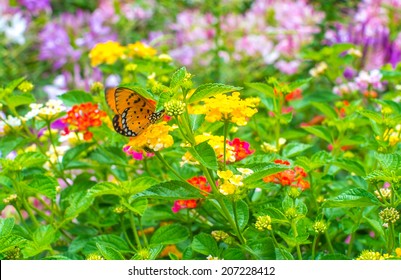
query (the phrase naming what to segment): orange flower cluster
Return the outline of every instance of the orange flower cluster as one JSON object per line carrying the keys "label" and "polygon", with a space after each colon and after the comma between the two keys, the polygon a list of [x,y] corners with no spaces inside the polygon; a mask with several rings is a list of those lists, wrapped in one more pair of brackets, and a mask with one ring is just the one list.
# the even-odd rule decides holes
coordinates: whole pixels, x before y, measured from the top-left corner
{"label": "orange flower cluster", "polygon": [[[271,183],[279,184],[282,186],[288,186],[300,188],[304,190],[308,189],[310,186],[309,182],[303,179],[308,176],[307,175],[303,168],[297,166],[293,168],[295,169],[289,169],[269,176],[263,177],[263,181],[267,183],[273,182]],[[278,159],[274,161],[274,163],[289,166],[291,163],[285,160]]]}
{"label": "orange flower cluster", "polygon": [[[203,191],[204,192],[210,193],[211,191],[211,187],[207,182],[206,177],[202,176],[198,176],[187,180],[187,182]],[[198,200],[194,199],[189,199],[191,200],[176,200],[173,205],[172,210],[175,214],[176,213],[182,209],[188,208],[191,209],[196,208]]]}
{"label": "orange flower cluster", "polygon": [[106,112],[99,110],[97,104],[87,103],[82,103],[84,104],[75,105],[67,112],[67,116],[61,120],[69,125],[66,131],[67,134],[72,131],[77,132],[83,132],[84,140],[88,141],[92,139],[93,135],[88,129],[91,127],[96,127],[102,125],[101,119],[107,116]]}
{"label": "orange flower cluster", "polygon": [[227,141],[228,145],[232,146],[234,148],[233,152],[235,153],[235,161],[237,161],[241,160],[245,158],[249,155],[251,155],[255,151],[250,149],[250,145],[249,143],[245,141],[242,141],[238,138],[236,138],[231,141]]}

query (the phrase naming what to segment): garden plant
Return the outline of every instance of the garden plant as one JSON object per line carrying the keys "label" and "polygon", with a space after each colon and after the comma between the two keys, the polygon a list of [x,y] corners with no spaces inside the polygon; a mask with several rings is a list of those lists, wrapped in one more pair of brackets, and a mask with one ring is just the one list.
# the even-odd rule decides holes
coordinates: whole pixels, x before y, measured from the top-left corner
{"label": "garden plant", "polygon": [[401,259],[401,1],[387,0],[340,1],[273,0],[237,1],[100,1],[0,0],[0,259],[117,260],[382,260]]}

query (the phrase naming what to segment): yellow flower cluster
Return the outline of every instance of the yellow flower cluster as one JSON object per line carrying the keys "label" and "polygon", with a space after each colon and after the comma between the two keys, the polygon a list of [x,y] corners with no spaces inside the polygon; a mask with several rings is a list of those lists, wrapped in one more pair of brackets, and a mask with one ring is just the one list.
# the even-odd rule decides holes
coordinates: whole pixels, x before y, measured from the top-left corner
{"label": "yellow flower cluster", "polygon": [[358,258],[355,259],[358,260],[383,260],[386,258],[378,252],[376,252],[369,250],[364,250]]}
{"label": "yellow flower cluster", "polygon": [[153,48],[139,41],[132,44],[128,44],[127,46],[128,54],[129,57],[138,57],[143,58],[148,57],[152,57],[156,55],[157,51]]}
{"label": "yellow flower cluster", "polygon": [[[207,141],[210,146],[214,149],[216,156],[219,161],[223,161],[224,153],[224,137],[222,136],[215,136],[208,133],[203,133],[203,134],[195,136],[195,140],[197,144]],[[185,164],[195,165],[199,164],[192,156],[189,152],[186,152],[182,158],[182,160],[180,163],[181,167]],[[235,154],[234,147],[229,145],[226,145],[226,161],[229,162],[235,162],[236,159]]]}
{"label": "yellow flower cluster", "polygon": [[157,51],[151,47],[141,42],[138,42],[124,46],[120,45],[120,43],[111,41],[106,41],[108,42],[98,44],[90,51],[89,56],[91,63],[93,67],[103,63],[107,64],[111,64],[115,63],[118,59],[133,58],[135,57],[144,58],[152,57],[156,55]]}
{"label": "yellow flower cluster", "polygon": [[244,177],[241,175],[234,175],[234,174],[231,170],[227,170],[225,171],[217,171],[217,174],[220,179],[219,182],[219,191],[224,195],[231,195],[240,192],[239,188],[244,185],[242,181]]}
{"label": "yellow flower cluster", "polygon": [[108,41],[104,43],[99,43],[93,47],[89,54],[89,57],[91,61],[91,66],[94,67],[98,65],[103,63],[108,64],[112,64],[116,62],[119,58],[123,58],[125,54],[125,47],[121,46],[119,42]]}
{"label": "yellow flower cluster", "polygon": [[376,136],[376,138],[377,140],[388,141],[391,146],[395,146],[397,143],[401,142],[401,124],[399,124],[393,128],[387,128],[384,132],[382,137],[378,136]]}
{"label": "yellow flower cluster", "polygon": [[253,116],[257,111],[256,107],[257,107],[261,99],[257,98],[252,98],[240,99],[240,92],[234,92],[231,96],[223,94],[219,94],[213,97],[204,100],[204,106],[198,107],[196,111],[197,114],[204,114],[206,115],[205,119],[210,122],[223,121],[228,121],[234,123],[239,126],[243,126],[247,124],[249,118]]}
{"label": "yellow flower cluster", "polygon": [[173,137],[168,133],[174,129],[165,122],[159,122],[161,123],[152,124],[142,133],[135,137],[132,137],[127,145],[132,147],[134,149],[148,148],[154,151],[159,151],[163,149],[171,146],[174,144]]}
{"label": "yellow flower cluster", "polygon": [[259,231],[272,230],[272,220],[270,216],[268,215],[264,215],[266,216],[258,216],[255,224],[255,228],[259,230]]}

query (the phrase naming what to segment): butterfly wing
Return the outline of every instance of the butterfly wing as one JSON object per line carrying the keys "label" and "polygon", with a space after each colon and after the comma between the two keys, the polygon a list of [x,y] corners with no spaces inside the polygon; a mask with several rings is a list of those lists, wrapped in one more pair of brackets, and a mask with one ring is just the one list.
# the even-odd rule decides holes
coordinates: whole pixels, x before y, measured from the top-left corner
{"label": "butterfly wing", "polygon": [[134,91],[127,88],[116,88],[114,94],[116,115],[113,119],[113,125],[116,132],[129,137],[135,137],[145,130],[151,123],[155,123],[163,115],[163,111],[159,112],[155,112],[155,105],[151,102]]}
{"label": "butterfly wing", "polygon": [[117,88],[114,87],[106,89],[105,94],[105,98],[108,105],[115,114],[118,114],[116,107],[115,93],[116,89]]}

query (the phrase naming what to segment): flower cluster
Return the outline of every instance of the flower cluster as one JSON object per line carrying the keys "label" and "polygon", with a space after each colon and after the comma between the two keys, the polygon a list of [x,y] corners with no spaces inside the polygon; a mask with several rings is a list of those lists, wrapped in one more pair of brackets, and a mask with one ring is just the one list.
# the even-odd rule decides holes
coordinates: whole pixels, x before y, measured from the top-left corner
{"label": "flower cluster", "polygon": [[145,58],[152,57],[156,55],[157,51],[151,47],[141,42],[137,42],[132,44],[128,44],[126,47],[121,45],[117,42],[113,41],[109,41],[97,44],[90,50],[89,57],[91,61],[91,65],[94,67],[104,63],[110,65],[115,63],[119,59],[133,58],[136,57]]}
{"label": "flower cluster", "polygon": [[46,104],[41,104],[33,103],[28,106],[32,109],[24,116],[28,120],[34,118],[36,118],[46,120],[50,120],[62,112],[64,112],[66,108],[65,107],[62,103],[62,101],[55,99],[50,99],[50,100],[45,103]]}
{"label": "flower cluster", "polygon": [[88,141],[92,139],[93,133],[89,131],[89,127],[96,127],[101,125],[102,123],[101,119],[107,116],[106,112],[99,110],[97,104],[88,103],[84,103],[79,105],[75,105],[67,112],[67,116],[61,120],[65,123],[68,124],[68,128],[66,132],[67,134],[71,131],[78,132],[84,132],[84,139]]}
{"label": "flower cluster", "polygon": [[155,155],[152,153],[147,152],[143,150],[139,151],[137,151],[129,146],[130,145],[126,145],[123,147],[123,151],[129,156],[132,156],[133,159],[140,161],[144,159],[146,157],[151,157]]}
{"label": "flower cluster", "polygon": [[228,121],[233,123],[239,126],[245,126],[247,123],[249,118],[253,116],[257,111],[256,107],[257,107],[260,101],[259,98],[252,98],[240,99],[240,92],[235,92],[231,95],[219,94],[204,100],[204,105],[196,110],[196,113],[206,115],[205,119],[210,122],[223,121]]}
{"label": "flower cluster", "polygon": [[146,148],[150,149],[154,151],[159,151],[165,148],[171,147],[174,143],[173,137],[168,133],[174,129],[174,128],[168,125],[163,121],[155,124],[152,124],[142,133],[135,137],[132,137],[127,145],[131,147],[130,149],[140,150]]}
{"label": "flower cluster", "polygon": [[[264,177],[263,180],[264,182],[269,183],[271,182],[283,186],[287,186],[296,187],[306,191],[310,186],[309,182],[304,179],[307,175],[303,168],[297,166],[292,169],[285,170],[281,172],[271,175]],[[290,162],[285,160],[278,159],[274,161],[274,163],[282,165],[290,166]]]}
{"label": "flower cluster", "polygon": [[241,187],[244,186],[243,179],[247,176],[253,173],[253,171],[249,169],[240,168],[236,169],[241,173],[241,175],[237,174],[235,174],[230,170],[221,171],[217,171],[217,175],[219,178],[218,183],[219,191],[224,195],[231,195],[235,194],[237,195],[241,195],[244,190],[245,189]]}
{"label": "flower cluster", "polygon": [[254,153],[254,152],[255,151],[250,149],[250,145],[249,143],[245,141],[242,141],[238,138],[236,138],[231,141],[227,141],[227,144],[235,149],[232,150],[235,156],[235,161],[239,161]]}
{"label": "flower cluster", "polygon": [[400,213],[394,208],[388,207],[384,209],[379,213],[379,216],[383,221],[385,224],[392,223],[394,224],[396,221],[400,219]]}
{"label": "flower cluster", "polygon": [[[189,179],[188,178],[187,182],[199,189],[201,190],[203,195],[206,195],[211,192],[211,187],[208,183],[205,176],[196,176]],[[187,209],[185,208],[191,209],[196,208],[198,200],[192,199],[188,200],[176,200],[173,205],[172,210],[175,214],[176,213],[182,209]]]}
{"label": "flower cluster", "polygon": [[376,252],[369,250],[364,250],[356,260],[383,260],[386,258],[383,255],[378,252]]}
{"label": "flower cluster", "polygon": [[268,215],[264,215],[266,216],[258,216],[255,224],[255,228],[259,230],[259,231],[272,230],[272,220],[270,216]]}

